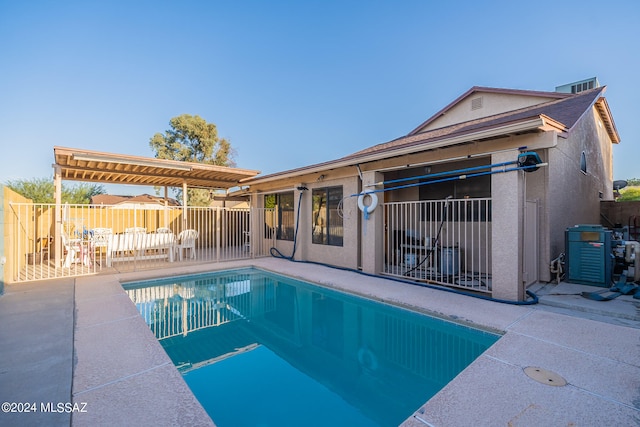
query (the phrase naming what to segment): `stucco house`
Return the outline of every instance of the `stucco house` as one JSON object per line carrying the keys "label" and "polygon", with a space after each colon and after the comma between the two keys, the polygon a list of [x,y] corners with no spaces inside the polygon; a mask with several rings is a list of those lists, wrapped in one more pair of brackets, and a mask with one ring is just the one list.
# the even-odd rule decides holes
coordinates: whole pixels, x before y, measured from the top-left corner
{"label": "stucco house", "polygon": [[[565,228],[578,224],[599,224],[599,203],[613,198],[612,146],[621,141],[604,94],[606,89],[595,78],[559,87],[553,92],[473,87],[405,135],[335,160],[245,180],[253,208],[273,208],[276,216],[258,227],[276,235],[276,249],[285,256],[290,256],[295,248],[294,258],[426,282],[438,283],[513,301],[524,301],[527,286],[537,281],[551,281],[549,263],[563,251]],[[538,159],[537,166],[523,168],[523,153]],[[366,196],[361,195],[362,191],[374,192]]]}

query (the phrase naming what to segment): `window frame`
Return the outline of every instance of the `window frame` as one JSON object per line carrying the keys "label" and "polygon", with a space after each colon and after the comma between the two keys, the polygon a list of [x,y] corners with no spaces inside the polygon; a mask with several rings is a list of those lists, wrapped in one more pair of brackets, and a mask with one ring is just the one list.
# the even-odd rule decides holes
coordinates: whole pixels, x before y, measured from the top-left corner
{"label": "window frame", "polygon": [[[275,236],[276,240],[290,241],[294,241],[295,223],[295,217],[294,213],[295,209],[295,200],[293,191],[265,194],[264,199],[265,207],[267,207],[267,198],[272,196],[275,200],[272,202],[276,213]],[[286,213],[290,213],[289,218],[285,218],[287,217]],[[282,201],[285,197],[290,200]]]}
{"label": "window frame", "polygon": [[[343,186],[331,186],[312,189],[311,229],[311,236],[312,244],[318,244],[332,246],[344,246],[344,223],[343,219],[338,213],[338,206],[343,197]],[[321,197],[320,202],[320,206],[316,207],[317,197]],[[321,224],[320,220],[324,211],[324,219]],[[341,233],[334,233],[339,230]]]}

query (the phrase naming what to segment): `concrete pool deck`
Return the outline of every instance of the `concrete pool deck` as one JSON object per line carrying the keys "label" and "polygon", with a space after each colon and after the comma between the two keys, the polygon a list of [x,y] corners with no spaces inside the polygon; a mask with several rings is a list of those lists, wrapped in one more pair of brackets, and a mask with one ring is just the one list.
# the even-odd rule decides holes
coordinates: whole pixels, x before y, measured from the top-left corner
{"label": "concrete pool deck", "polygon": [[[404,427],[441,426],[640,425],[640,301],[627,298],[604,302],[590,301],[576,295],[581,288],[566,284],[539,288],[542,304],[530,306],[509,305],[314,265],[266,258],[260,259],[120,274],[101,275],[8,285],[0,299],[0,402],[36,403],[37,411],[32,413],[0,413],[0,425],[92,426],[101,425],[167,425],[196,426],[213,424],[120,286],[121,282],[187,274],[246,266],[255,266],[353,293],[423,311],[448,319],[503,333],[503,337],[404,422]],[[527,376],[524,369],[529,367],[539,368],[537,377],[542,383]],[[565,386],[549,385],[560,383],[554,374],[567,381]],[[59,410],[56,403],[68,403]]]}

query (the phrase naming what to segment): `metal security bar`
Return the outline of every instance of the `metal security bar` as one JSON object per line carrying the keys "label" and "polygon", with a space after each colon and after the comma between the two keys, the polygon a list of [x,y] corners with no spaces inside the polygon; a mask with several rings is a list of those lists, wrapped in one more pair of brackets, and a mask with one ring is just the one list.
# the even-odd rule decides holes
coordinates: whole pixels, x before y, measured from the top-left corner
{"label": "metal security bar", "polygon": [[124,207],[117,205],[63,205],[56,216],[54,204],[11,203],[7,215],[11,215],[6,244],[7,263],[5,267],[15,282],[93,274],[106,270],[125,271],[160,268],[188,262],[213,262],[267,256],[274,243],[274,236],[268,224],[273,222],[274,209],[239,209],[216,207]]}
{"label": "metal security bar", "polygon": [[491,198],[472,198],[428,201],[394,202],[385,204],[385,274],[484,292],[491,292]]}

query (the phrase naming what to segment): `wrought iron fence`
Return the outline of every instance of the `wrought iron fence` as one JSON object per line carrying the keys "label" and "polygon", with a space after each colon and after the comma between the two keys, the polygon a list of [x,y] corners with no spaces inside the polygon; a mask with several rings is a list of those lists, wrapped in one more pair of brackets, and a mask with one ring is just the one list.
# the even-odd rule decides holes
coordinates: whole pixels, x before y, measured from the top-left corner
{"label": "wrought iron fence", "polygon": [[10,274],[15,282],[92,274],[108,269],[123,271],[165,267],[177,262],[192,262],[221,261],[266,256],[274,243],[273,233],[261,233],[273,220],[273,210],[253,208],[238,209],[217,207],[124,207],[116,205],[63,205],[56,214],[56,205],[50,204],[10,203],[11,225],[8,230],[7,258]]}
{"label": "wrought iron fence", "polygon": [[479,198],[477,199],[451,199],[430,201],[397,202],[385,203],[385,263],[384,272],[390,275],[486,292],[491,291],[491,198]]}

